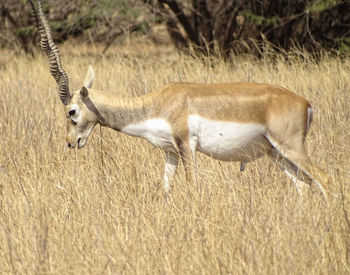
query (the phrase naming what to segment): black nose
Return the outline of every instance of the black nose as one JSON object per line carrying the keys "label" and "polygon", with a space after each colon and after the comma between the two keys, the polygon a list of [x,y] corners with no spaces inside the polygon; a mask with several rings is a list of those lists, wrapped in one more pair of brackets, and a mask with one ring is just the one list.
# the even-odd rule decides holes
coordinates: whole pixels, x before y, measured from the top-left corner
{"label": "black nose", "polygon": [[67,144],[70,149],[72,147],[71,143],[68,142]]}

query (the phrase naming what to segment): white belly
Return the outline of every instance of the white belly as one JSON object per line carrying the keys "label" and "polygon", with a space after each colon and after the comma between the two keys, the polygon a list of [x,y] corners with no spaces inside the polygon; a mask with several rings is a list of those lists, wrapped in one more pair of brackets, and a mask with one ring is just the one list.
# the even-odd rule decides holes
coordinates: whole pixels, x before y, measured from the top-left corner
{"label": "white belly", "polygon": [[144,138],[148,141],[155,146],[165,150],[174,150],[176,147],[174,141],[173,134],[170,126],[168,122],[163,119],[151,119],[136,124],[132,124],[125,127],[120,130],[127,134]]}
{"label": "white belly", "polygon": [[190,143],[193,150],[197,150],[209,156],[220,160],[231,161],[237,161],[248,162],[264,155],[266,151],[270,146],[264,135],[265,133],[265,129],[262,125],[250,123],[241,123],[211,120],[195,115],[190,115],[188,120]]}

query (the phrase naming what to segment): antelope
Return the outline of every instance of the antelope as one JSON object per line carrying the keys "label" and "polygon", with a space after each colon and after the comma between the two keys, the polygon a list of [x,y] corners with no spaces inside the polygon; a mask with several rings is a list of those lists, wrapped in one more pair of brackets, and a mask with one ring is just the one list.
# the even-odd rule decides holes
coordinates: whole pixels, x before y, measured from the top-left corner
{"label": "antelope", "polygon": [[330,178],[325,172],[310,160],[303,145],[312,121],[313,111],[308,101],[304,98],[282,87],[268,84],[254,83],[214,83],[210,84],[190,83],[171,83],[157,90],[136,98],[122,98],[110,93],[91,89],[94,78],[94,72],[90,64],[82,88],[71,93],[69,87],[69,79],[62,67],[59,50],[53,40],[49,24],[42,10],[40,0],[37,6],[30,0],[41,40],[41,46],[49,59],[51,73],[58,85],[59,97],[64,106],[67,119],[67,144],[69,148],[84,147],[93,128],[98,124],[132,136],[144,138],[165,152],[164,185],[165,191],[169,192],[171,183],[181,158],[188,183],[195,183],[196,150],[218,160],[241,162],[241,170],[244,170],[245,164],[266,155],[270,156],[294,183],[300,193],[299,182],[303,182],[309,185],[314,181],[326,198],[323,186],[327,186]]}

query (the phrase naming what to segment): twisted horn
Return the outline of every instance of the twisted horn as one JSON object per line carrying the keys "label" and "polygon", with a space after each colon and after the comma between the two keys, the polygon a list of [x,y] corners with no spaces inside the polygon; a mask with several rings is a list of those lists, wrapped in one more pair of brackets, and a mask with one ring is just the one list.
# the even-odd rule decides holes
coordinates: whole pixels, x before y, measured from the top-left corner
{"label": "twisted horn", "polygon": [[30,0],[34,16],[36,20],[37,27],[39,31],[41,38],[41,47],[48,57],[49,58],[50,68],[51,75],[54,77],[59,87],[59,96],[61,100],[64,105],[68,105],[70,101],[71,97],[69,89],[69,79],[62,67],[60,58],[60,54],[58,49],[52,38],[51,30],[47,20],[42,10],[41,4],[41,0],[38,0],[38,12],[36,9],[34,4],[32,0]]}

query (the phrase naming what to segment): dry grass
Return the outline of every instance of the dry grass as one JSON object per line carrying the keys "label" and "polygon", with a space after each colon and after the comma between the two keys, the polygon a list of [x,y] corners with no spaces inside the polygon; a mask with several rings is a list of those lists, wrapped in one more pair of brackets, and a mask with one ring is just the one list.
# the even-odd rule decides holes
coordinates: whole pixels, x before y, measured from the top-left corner
{"label": "dry grass", "polygon": [[350,257],[350,172],[350,60],[325,57],[318,63],[294,57],[288,62],[280,58],[256,61],[252,58],[238,58],[234,66],[219,60],[200,61],[174,53],[173,50],[135,47],[110,50],[111,56],[97,56],[95,48],[86,48],[80,51],[75,47],[65,45],[62,50],[64,66],[71,79],[71,87],[80,88],[88,63],[94,64],[96,75],[95,88],[112,91],[121,96],[137,96],[171,81],[221,82],[234,81],[253,81],[280,84],[309,99],[315,111],[315,118],[307,143],[308,150],[316,162],[331,174],[333,181],[333,193],[327,206],[317,188],[311,187],[308,195],[301,201],[292,183],[266,157],[248,165],[245,172],[239,173],[239,164],[219,162],[198,154],[198,180],[202,189],[186,184],[182,167],[172,186],[172,197],[165,206],[161,182],[164,158],[161,152],[143,140],[129,137],[107,129],[96,127],[86,147],[79,151],[65,150],[65,118],[54,81],[49,73],[47,58],[41,55],[35,60],[22,56],[12,56],[11,61],[0,68],[0,273],[31,274],[156,274],[216,274],[220,273],[239,274],[348,274]]}

